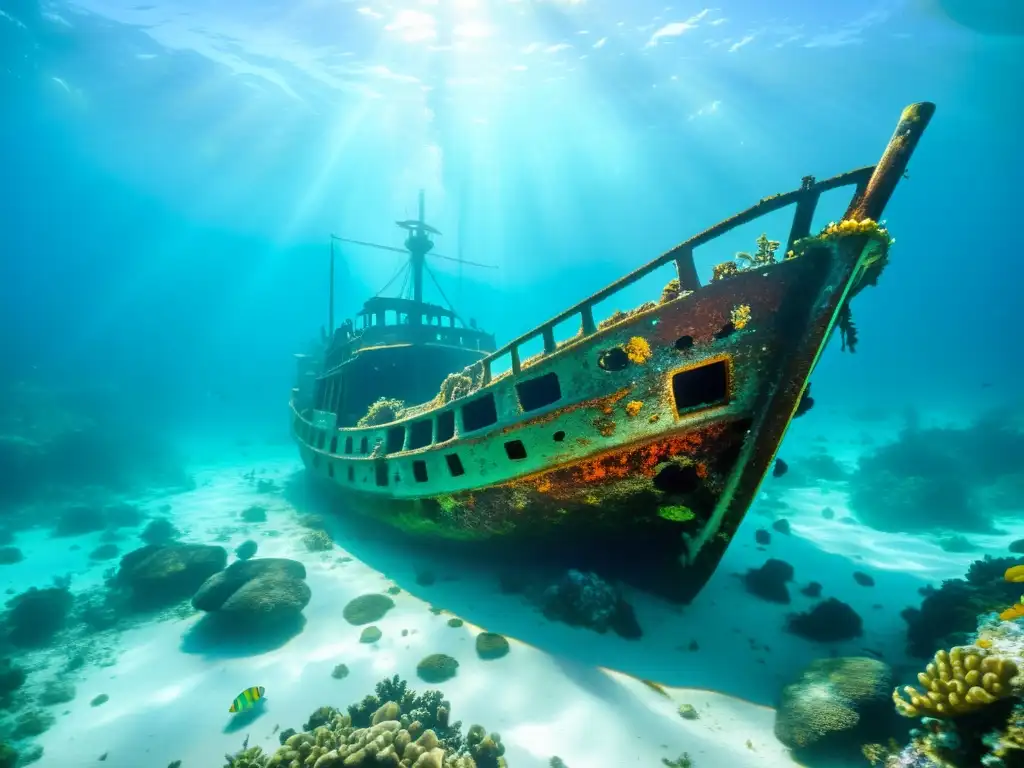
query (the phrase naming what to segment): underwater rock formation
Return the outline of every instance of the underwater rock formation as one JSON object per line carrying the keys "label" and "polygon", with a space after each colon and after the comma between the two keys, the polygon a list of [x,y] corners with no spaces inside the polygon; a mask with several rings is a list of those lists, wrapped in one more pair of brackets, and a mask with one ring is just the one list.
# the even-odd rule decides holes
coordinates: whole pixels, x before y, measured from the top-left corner
{"label": "underwater rock formation", "polygon": [[50,642],[56,634],[64,628],[73,604],[73,597],[66,587],[55,587],[40,589],[34,587],[8,600],[7,605],[8,610],[0,623],[0,630],[11,644],[20,647],[40,647]]}
{"label": "underwater rock formation", "polygon": [[510,647],[507,639],[503,636],[499,634],[487,632],[483,632],[476,636],[475,646],[478,657],[484,660],[495,660],[503,657],[509,653]]}
{"label": "underwater rock formation", "polygon": [[907,652],[914,656],[928,659],[937,648],[964,644],[968,636],[976,630],[978,615],[1003,610],[1018,600],[1022,591],[1021,586],[1004,580],[1005,570],[1021,561],[1018,557],[992,558],[988,556],[972,562],[964,578],[945,580],[939,589],[926,585],[921,591],[924,599],[920,608],[908,608],[900,613],[907,623]]}
{"label": "underwater rock formation", "polygon": [[244,746],[238,754],[226,756],[226,768],[374,768],[381,766],[403,768],[507,768],[500,736],[474,724],[463,737],[460,722],[450,722],[451,707],[439,691],[430,690],[421,695],[415,693],[397,676],[377,683],[376,693],[349,707],[347,715],[332,707],[322,707],[312,714],[301,733],[290,733],[273,755],[264,754],[261,748]]}
{"label": "underwater rock formation", "polygon": [[225,567],[228,555],[224,547],[198,544],[172,543],[160,545],[149,544],[126,554],[121,560],[118,570],[111,581],[111,586],[127,595],[130,607],[135,610],[147,610],[164,607],[191,597],[208,578]]}
{"label": "underwater rock formation", "polygon": [[194,594],[192,604],[196,609],[228,618],[241,631],[247,631],[255,625],[271,626],[298,616],[311,600],[311,592],[305,581],[306,569],[300,562],[284,558],[260,558],[237,561],[206,579]]}
{"label": "underwater rock formation", "polygon": [[548,587],[541,597],[541,609],[548,619],[562,621],[572,626],[583,626],[604,634],[610,628],[625,639],[637,639],[642,636],[642,631],[637,621],[632,607],[622,596],[617,588],[601,579],[597,574],[573,570],[569,570],[558,582]]}
{"label": "underwater rock formation", "polygon": [[863,633],[862,618],[849,605],[835,598],[828,598],[814,606],[810,611],[792,614],[787,617],[786,630],[806,639],[821,642],[836,642],[860,637]]}
{"label": "underwater rock formation", "polygon": [[892,671],[883,661],[865,657],[816,659],[804,669],[794,681],[783,688],[774,726],[776,738],[793,752],[795,758],[804,764],[814,765],[816,761],[825,758],[839,759],[848,758],[853,763],[860,757],[862,744],[873,739],[884,738],[890,734],[894,720],[891,703]]}

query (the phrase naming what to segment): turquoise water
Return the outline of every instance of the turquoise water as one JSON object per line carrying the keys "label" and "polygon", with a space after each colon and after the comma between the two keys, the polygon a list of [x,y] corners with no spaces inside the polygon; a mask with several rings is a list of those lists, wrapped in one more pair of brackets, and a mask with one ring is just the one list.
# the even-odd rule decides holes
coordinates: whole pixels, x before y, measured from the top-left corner
{"label": "turquoise water", "polygon": [[[919,588],[963,576],[976,559],[1021,555],[1024,472],[1017,237],[1024,101],[1024,24],[1014,3],[929,0],[841,5],[797,0],[705,6],[606,0],[316,1],[239,3],[0,0],[0,554],[0,584],[10,598],[1,633],[0,732],[28,764],[126,766],[218,766],[248,743],[274,753],[282,730],[301,728],[316,707],[355,704],[393,673],[426,691],[416,663],[435,651],[460,660],[459,675],[439,685],[458,719],[500,732],[509,766],[655,766],[689,752],[694,767],[795,764],[774,723],[784,690],[814,658],[883,657],[896,683],[911,681],[927,661],[907,647],[936,649],[976,641],[974,614],[1009,609],[1019,588],[993,571],[950,604],[959,620],[925,626],[899,614],[922,603]],[[644,635],[637,641],[547,619],[530,594],[510,594],[496,564],[367,530],[305,493],[287,419],[295,353],[309,350],[327,321],[329,234],[402,248],[395,221],[415,217],[419,190],[438,235],[425,298],[454,306],[505,343],[683,240],[769,195],[878,161],[904,107],[925,100],[938,108],[884,216],[895,241],[883,278],[852,303],[860,344],[850,355],[833,339],[812,376],[815,408],[794,422],[780,452],[790,472],[769,479],[706,591],[687,607],[623,586]],[[300,561],[311,596],[299,622],[264,643],[204,635],[184,595],[141,614],[106,598],[121,557],[146,543],[173,541],[233,550],[252,539],[259,555]],[[399,272],[390,292],[403,289],[402,255],[346,243],[337,250],[336,317],[348,317]],[[818,598],[800,592],[812,581],[863,617],[863,635],[821,643],[784,631],[786,613],[810,609]],[[791,211],[741,227],[696,254],[701,279],[766,233],[785,241]],[[63,619],[37,643],[18,642],[17,595],[51,587]],[[374,645],[341,615],[348,600],[392,586],[401,589]],[[744,576],[772,557],[794,566],[788,604],[763,599]],[[604,313],[656,299],[671,274],[661,271],[624,291]],[[247,686],[265,686],[268,700],[242,722],[228,716],[228,705]],[[481,629],[510,637],[509,656],[484,663],[473,650]],[[825,194],[811,231],[842,216],[850,191]],[[879,727],[870,740],[909,739],[904,720]],[[156,518],[175,526],[170,540],[140,534]],[[868,763],[838,746],[828,758],[843,766]],[[317,529],[327,532],[323,551],[306,541]],[[241,516],[252,505],[266,508],[263,522]],[[701,718],[680,718],[682,703],[697,705]]]}

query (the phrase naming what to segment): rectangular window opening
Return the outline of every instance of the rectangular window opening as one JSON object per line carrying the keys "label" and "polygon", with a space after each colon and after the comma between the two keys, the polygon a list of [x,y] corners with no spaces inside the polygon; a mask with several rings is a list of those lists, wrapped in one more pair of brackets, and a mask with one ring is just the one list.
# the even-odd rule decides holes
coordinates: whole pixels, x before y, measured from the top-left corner
{"label": "rectangular window opening", "polygon": [[557,402],[562,396],[558,376],[554,371],[544,375],[517,383],[516,388],[520,404],[523,410],[527,412],[535,410]]}
{"label": "rectangular window opening", "polygon": [[428,476],[426,462],[422,460],[415,460],[412,465],[413,469],[413,475],[416,482],[420,483],[424,483],[428,481]]}
{"label": "rectangular window opening", "polygon": [[680,415],[687,411],[705,408],[726,403],[729,395],[728,361],[723,359],[675,373],[672,377],[672,391],[677,411]]}
{"label": "rectangular window opening", "polygon": [[484,396],[471,401],[462,406],[463,426],[466,432],[472,432],[497,423],[496,405],[493,394],[489,393]]}
{"label": "rectangular window opening", "polygon": [[452,409],[441,413],[437,417],[437,436],[436,440],[438,444],[446,442],[454,437],[455,427],[455,413]]}
{"label": "rectangular window opening", "polygon": [[449,471],[453,478],[464,475],[465,471],[461,461],[457,454],[447,454],[445,457]]}
{"label": "rectangular window opening", "polygon": [[504,443],[505,450],[508,458],[515,461],[524,459],[528,456],[524,445],[521,440],[513,440]]}
{"label": "rectangular window opening", "polygon": [[338,434],[334,434],[331,440],[329,453],[336,454],[337,450],[338,438]]}
{"label": "rectangular window opening", "polygon": [[389,428],[386,433],[386,453],[393,453],[400,452],[403,447],[405,439],[405,426]]}
{"label": "rectangular window opening", "polygon": [[375,463],[375,477],[376,485],[380,487],[386,487],[388,484],[388,467],[385,461],[382,460]]}
{"label": "rectangular window opening", "polygon": [[432,435],[433,425],[431,420],[422,420],[411,424],[409,438],[409,450],[416,450],[430,445],[432,441]]}
{"label": "rectangular window opening", "polygon": [[354,482],[355,479],[354,466],[350,463],[347,468],[347,480],[350,482]]}
{"label": "rectangular window opening", "polygon": [[351,436],[347,436],[345,440],[344,447],[344,452],[347,454],[351,454],[353,451],[353,441]]}

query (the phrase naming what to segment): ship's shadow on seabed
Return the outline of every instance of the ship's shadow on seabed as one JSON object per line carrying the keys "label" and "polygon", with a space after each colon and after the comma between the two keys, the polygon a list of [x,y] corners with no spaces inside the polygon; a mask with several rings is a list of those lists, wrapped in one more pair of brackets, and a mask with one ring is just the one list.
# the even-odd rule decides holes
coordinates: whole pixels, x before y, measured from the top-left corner
{"label": "ship's shadow on seabed", "polygon": [[[501,537],[482,541],[453,541],[410,534],[344,506],[348,503],[300,470],[290,477],[283,488],[285,497],[299,513],[317,515],[329,520],[335,540],[363,562],[393,578],[386,570],[394,565],[395,551],[407,553],[413,570],[435,566],[439,561],[473,570],[493,573],[495,589],[508,593],[528,591],[556,582],[568,569],[593,572],[607,581],[619,581],[674,602],[684,602],[689,591],[676,566],[680,549],[679,535],[669,536],[647,529],[632,536],[619,531],[615,536],[581,535],[577,530],[570,535],[518,540]],[[426,542],[430,556],[423,556]]]}

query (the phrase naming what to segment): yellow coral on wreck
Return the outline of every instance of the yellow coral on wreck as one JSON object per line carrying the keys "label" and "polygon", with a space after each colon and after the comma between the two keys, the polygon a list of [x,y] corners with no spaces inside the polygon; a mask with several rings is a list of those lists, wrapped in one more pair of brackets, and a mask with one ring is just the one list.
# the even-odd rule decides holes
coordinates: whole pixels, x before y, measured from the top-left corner
{"label": "yellow coral on wreck", "polygon": [[644,339],[638,336],[634,336],[626,343],[624,348],[629,360],[635,364],[644,364],[649,360],[652,354],[650,344]]}
{"label": "yellow coral on wreck", "polygon": [[628,416],[633,417],[637,416],[642,408],[643,404],[643,401],[629,401],[625,406],[625,410]]}
{"label": "yellow coral on wreck", "polygon": [[738,265],[732,261],[727,261],[714,266],[711,278],[712,282],[736,275],[740,272]]}
{"label": "yellow coral on wreck", "polygon": [[738,306],[731,310],[731,314],[730,319],[732,324],[737,330],[741,330],[747,326],[751,319],[751,309],[749,305],[744,304]]}
{"label": "yellow coral on wreck", "polygon": [[951,651],[939,650],[924,672],[918,674],[918,680],[924,691],[905,685],[903,692],[909,700],[903,698],[899,689],[893,690],[893,700],[899,713],[908,717],[928,716],[939,717],[956,717],[976,710],[1011,694],[1010,680],[1017,675],[1018,669],[1014,661],[984,651],[955,646]]}

